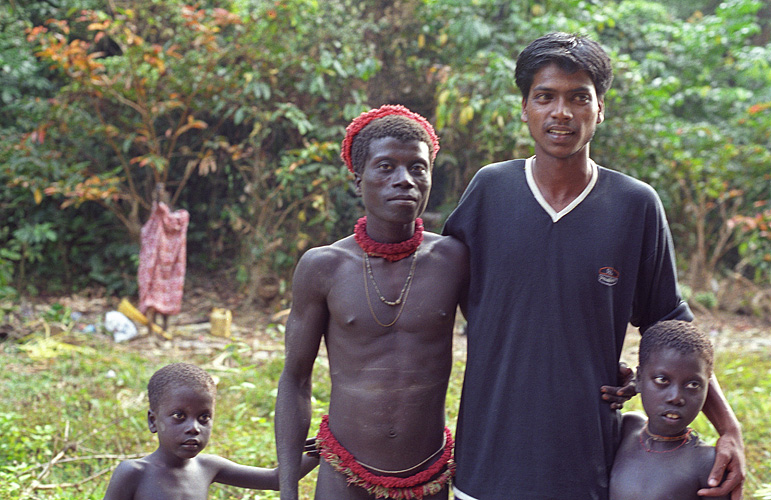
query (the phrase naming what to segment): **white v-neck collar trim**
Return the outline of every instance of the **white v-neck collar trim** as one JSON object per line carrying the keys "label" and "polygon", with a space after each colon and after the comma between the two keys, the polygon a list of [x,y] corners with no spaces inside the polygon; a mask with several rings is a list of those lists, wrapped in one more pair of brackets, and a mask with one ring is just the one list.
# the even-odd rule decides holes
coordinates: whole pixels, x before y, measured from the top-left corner
{"label": "white v-neck collar trim", "polygon": [[559,212],[556,212],[552,206],[545,199],[537,185],[533,173],[533,164],[535,155],[525,160],[525,172],[528,185],[535,198],[541,206],[551,218],[554,223],[558,222],[561,218],[568,214],[586,198],[592,190],[596,183],[598,178],[598,168],[595,162],[590,159],[589,164],[592,171],[591,178],[584,191],[567,206]]}

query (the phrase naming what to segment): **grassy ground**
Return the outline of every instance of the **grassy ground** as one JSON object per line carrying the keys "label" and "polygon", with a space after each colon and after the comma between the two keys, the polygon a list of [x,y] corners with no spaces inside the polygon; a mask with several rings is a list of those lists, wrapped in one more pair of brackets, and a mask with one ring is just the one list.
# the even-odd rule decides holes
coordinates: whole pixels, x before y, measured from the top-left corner
{"label": "grassy ground", "polygon": [[[34,334],[20,341],[0,341],[0,384],[3,394],[0,406],[0,499],[36,499],[79,500],[102,499],[112,468],[122,459],[144,455],[156,449],[155,436],[147,431],[145,386],[149,376],[158,368],[172,361],[186,361],[200,364],[218,379],[218,397],[214,431],[207,452],[219,454],[241,463],[274,467],[273,414],[277,383],[282,364],[279,327],[273,327],[258,336],[242,333],[239,340],[227,341],[191,332],[168,343],[146,338],[118,345],[98,333],[76,333],[65,318],[59,317],[59,334],[56,321],[42,323]],[[771,484],[771,353],[740,353],[720,354],[715,368],[726,394],[744,426],[749,471],[744,498],[764,498],[759,494]],[[463,369],[463,338],[458,336],[458,352],[447,401],[449,426],[454,426]],[[314,391],[314,429],[327,403],[329,391],[323,359],[318,361]],[[278,499],[278,493],[211,487],[211,499]],[[708,442],[717,438],[702,416],[694,426]],[[313,473],[301,482],[301,498],[312,498]],[[639,402],[633,402],[632,407],[639,409]]]}

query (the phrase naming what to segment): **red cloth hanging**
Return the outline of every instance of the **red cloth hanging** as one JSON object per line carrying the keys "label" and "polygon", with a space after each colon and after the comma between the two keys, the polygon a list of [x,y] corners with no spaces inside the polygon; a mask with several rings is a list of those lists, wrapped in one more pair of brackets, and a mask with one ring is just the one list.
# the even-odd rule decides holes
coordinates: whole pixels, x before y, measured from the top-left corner
{"label": "red cloth hanging", "polygon": [[165,315],[171,315],[180,313],[186,268],[186,236],[189,220],[189,213],[183,209],[172,212],[164,202],[154,202],[150,217],[141,230],[141,245],[138,274],[139,300],[139,310],[143,313],[150,307]]}

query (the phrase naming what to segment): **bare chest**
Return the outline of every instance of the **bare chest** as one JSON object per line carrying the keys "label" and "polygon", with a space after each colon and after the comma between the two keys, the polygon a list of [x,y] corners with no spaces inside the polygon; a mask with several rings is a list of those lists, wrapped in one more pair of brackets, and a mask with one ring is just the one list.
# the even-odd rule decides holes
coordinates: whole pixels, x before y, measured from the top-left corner
{"label": "bare chest", "polygon": [[696,492],[702,487],[701,474],[696,465],[698,461],[692,449],[683,449],[668,453],[645,452],[637,443],[629,443],[628,448],[623,447],[619,450],[611,473],[610,496],[611,500],[696,500],[700,498]]}
{"label": "bare chest", "polygon": [[208,496],[208,490],[212,480],[210,474],[198,467],[189,467],[184,469],[174,470],[152,470],[145,474],[137,487],[134,500],[206,500]]}
{"label": "bare chest", "polygon": [[460,293],[459,281],[452,269],[429,256],[415,259],[409,257],[395,263],[387,263],[379,259],[365,259],[363,254],[360,259],[354,259],[334,281],[327,297],[327,303],[330,314],[330,328],[342,334],[349,332],[355,335],[363,331],[369,331],[374,337],[388,333],[390,328],[410,332],[422,332],[426,336],[441,335],[452,329]]}

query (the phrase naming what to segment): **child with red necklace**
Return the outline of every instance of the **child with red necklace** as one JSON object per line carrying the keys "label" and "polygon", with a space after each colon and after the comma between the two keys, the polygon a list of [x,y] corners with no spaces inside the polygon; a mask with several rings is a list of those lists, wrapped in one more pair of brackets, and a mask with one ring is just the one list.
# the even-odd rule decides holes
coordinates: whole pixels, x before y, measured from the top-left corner
{"label": "child with red necklace", "polygon": [[356,192],[362,198],[365,214],[355,226],[354,234],[334,243],[307,251],[298,262],[293,281],[293,303],[286,329],[286,355],[277,398],[275,423],[282,500],[296,500],[301,458],[311,419],[312,372],[322,338],[328,355],[331,386],[329,414],[323,417],[316,441],[322,458],[314,498],[339,500],[381,498],[404,499],[448,499],[447,485],[454,472],[452,435],[445,427],[445,396],[452,365],[452,341],[456,310],[467,288],[467,248],[457,240],[425,231],[420,216],[425,209],[431,186],[432,168],[440,145],[432,126],[421,116],[400,105],[386,105],[358,116],[347,128],[341,155],[353,175]]}
{"label": "child with red necklace", "polygon": [[698,490],[709,488],[707,481],[715,458],[715,449],[701,441],[688,426],[701,411],[707,396],[708,384],[713,368],[713,348],[707,336],[689,322],[671,320],[656,323],[641,338],[637,382],[646,416],[636,412],[626,412],[622,419],[622,437],[613,465],[610,481],[610,500],[699,500]]}

